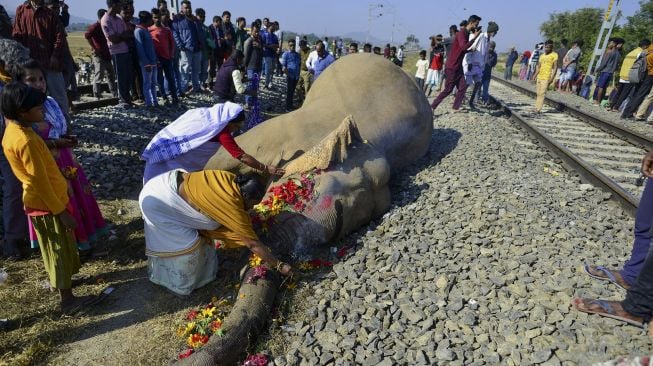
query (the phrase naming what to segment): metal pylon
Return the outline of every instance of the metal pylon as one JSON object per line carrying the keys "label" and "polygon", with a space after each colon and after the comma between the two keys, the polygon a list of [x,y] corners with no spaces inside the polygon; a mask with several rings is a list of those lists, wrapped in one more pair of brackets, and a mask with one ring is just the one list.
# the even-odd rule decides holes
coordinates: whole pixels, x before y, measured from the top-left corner
{"label": "metal pylon", "polygon": [[587,70],[588,73],[592,72],[595,66],[599,66],[613,29],[620,13],[620,0],[610,0],[605,14],[603,18],[603,22],[596,41],[593,53],[590,59]]}

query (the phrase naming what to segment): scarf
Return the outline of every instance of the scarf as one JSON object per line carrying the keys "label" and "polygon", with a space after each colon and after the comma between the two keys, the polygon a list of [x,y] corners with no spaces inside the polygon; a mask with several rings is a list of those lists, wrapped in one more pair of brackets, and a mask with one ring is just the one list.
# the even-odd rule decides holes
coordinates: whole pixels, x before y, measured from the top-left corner
{"label": "scarf", "polygon": [[67,128],[66,120],[63,114],[59,105],[53,98],[48,96],[43,106],[44,112],[44,117],[45,121],[49,123],[51,127],[47,136],[52,139],[56,139],[66,134]]}
{"label": "scarf", "polygon": [[171,160],[198,147],[211,139],[224,129],[226,125],[238,115],[242,111],[242,107],[235,103],[227,102],[223,104],[216,104],[212,107],[208,108],[197,108],[189,110],[172,123],[156,134],[147,146],[140,158],[150,164],[165,161]]}
{"label": "scarf", "polygon": [[189,201],[205,215],[222,225],[218,229],[211,231],[202,231],[202,234],[211,238],[221,240],[227,248],[231,248],[244,245],[240,238],[244,237],[255,240],[259,239],[253,229],[250,217],[245,208],[245,204],[239,188],[235,180],[236,176],[232,173],[218,170],[206,170],[189,174],[183,186]]}

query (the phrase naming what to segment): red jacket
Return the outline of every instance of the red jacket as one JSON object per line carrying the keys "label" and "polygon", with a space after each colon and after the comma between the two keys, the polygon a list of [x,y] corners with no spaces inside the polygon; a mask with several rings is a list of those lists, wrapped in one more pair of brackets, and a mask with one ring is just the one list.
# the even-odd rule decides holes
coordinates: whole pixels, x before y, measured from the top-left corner
{"label": "red jacket", "polygon": [[95,54],[104,60],[111,60],[111,56],[109,50],[106,38],[101,28],[100,22],[99,21],[89,26],[84,36],[92,45]]}
{"label": "red jacket", "polygon": [[155,51],[158,57],[168,60],[172,59],[174,52],[175,45],[173,37],[172,32],[169,28],[164,26],[158,27],[154,25],[148,28],[154,44]]}
{"label": "red jacket", "polygon": [[473,40],[469,42],[469,35],[468,31],[464,28],[456,33],[451,49],[450,53],[447,55],[447,59],[445,64],[445,68],[450,69],[457,69],[462,67],[462,63],[464,56],[467,52],[467,49],[473,44]]}

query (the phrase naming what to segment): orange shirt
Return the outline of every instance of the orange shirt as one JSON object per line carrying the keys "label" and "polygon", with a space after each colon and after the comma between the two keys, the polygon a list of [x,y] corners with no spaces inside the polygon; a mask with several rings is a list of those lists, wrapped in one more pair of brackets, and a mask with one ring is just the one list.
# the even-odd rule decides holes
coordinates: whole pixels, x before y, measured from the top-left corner
{"label": "orange shirt", "polygon": [[4,153],[16,177],[21,181],[23,188],[23,203],[27,209],[48,211],[54,214],[58,214],[64,211],[69,200],[68,195],[68,184],[42,138],[36,134],[31,127],[24,127],[12,121],[8,121],[2,143]]}

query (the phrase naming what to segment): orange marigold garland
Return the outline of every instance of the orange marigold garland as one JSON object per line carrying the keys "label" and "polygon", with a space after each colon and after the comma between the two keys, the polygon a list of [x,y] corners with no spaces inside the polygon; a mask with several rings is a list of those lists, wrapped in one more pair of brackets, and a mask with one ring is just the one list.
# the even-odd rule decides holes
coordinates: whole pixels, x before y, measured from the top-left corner
{"label": "orange marigold garland", "polygon": [[302,212],[307,208],[307,203],[316,197],[315,186],[315,175],[320,174],[321,170],[315,170],[309,173],[302,173],[299,179],[290,179],[283,183],[272,187],[267,192],[272,194],[260,203],[254,206],[254,214],[252,218],[253,223],[260,226],[263,231],[267,231],[268,228],[273,219],[282,212]]}

